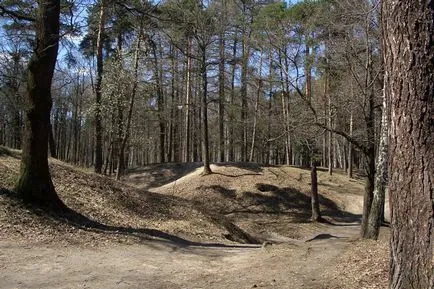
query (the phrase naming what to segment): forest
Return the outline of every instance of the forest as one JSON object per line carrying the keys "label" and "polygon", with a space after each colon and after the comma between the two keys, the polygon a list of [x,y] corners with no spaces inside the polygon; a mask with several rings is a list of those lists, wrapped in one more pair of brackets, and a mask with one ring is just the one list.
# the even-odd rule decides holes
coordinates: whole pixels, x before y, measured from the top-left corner
{"label": "forest", "polygon": [[[351,182],[359,184],[360,206],[357,237],[387,242],[379,236],[384,228],[390,235],[388,288],[433,288],[434,120],[434,65],[434,1],[401,2],[385,0],[310,0],[289,2],[273,0],[167,0],[158,2],[142,0],[0,0],[0,144],[3,151],[19,152],[21,161],[13,180],[0,182],[2,189],[33,205],[52,206],[63,211],[71,208],[56,182],[58,161],[101,177],[100,182],[119,182],[129,186],[132,179],[147,168],[172,171],[182,167],[179,177],[187,178],[193,167],[200,168],[200,178],[245,176],[234,169],[249,168],[249,174],[264,174],[268,170],[281,180],[271,168],[308,170],[304,182],[302,170],[297,180],[307,186],[306,206],[312,222],[326,223],[337,218],[328,211],[338,209],[331,202],[342,185],[353,190]],[[231,225],[222,225],[234,235],[229,240],[270,241],[265,237],[258,237],[234,218]],[[274,189],[256,186],[254,190],[279,192],[281,183],[271,183],[271,176],[265,182]],[[169,178],[155,192],[168,195]],[[329,195],[324,194],[326,179],[337,189]],[[271,210],[288,205],[278,196]],[[347,212],[341,205],[339,221],[349,221]],[[204,184],[198,182],[198,193],[208,194]],[[0,159],[8,167],[0,176],[9,177],[8,161]],[[215,188],[228,182],[217,178]],[[229,194],[231,188],[225,187],[224,194]],[[160,284],[154,288],[170,288]]]}

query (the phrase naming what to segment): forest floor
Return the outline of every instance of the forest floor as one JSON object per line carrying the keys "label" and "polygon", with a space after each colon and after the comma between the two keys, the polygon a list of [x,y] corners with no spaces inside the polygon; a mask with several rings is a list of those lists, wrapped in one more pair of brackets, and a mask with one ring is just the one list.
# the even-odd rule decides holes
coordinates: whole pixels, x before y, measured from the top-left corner
{"label": "forest floor", "polygon": [[330,177],[325,171],[319,171],[319,186],[321,209],[327,223],[309,223],[310,209],[309,189],[310,185],[310,171],[286,166],[261,166],[253,164],[226,163],[212,166],[214,174],[202,177],[200,164],[160,164],[133,170],[120,182],[88,172],[56,160],[50,160],[52,175],[58,194],[71,211],[61,214],[44,212],[40,209],[23,204],[11,189],[19,171],[19,151],[0,150],[0,288],[223,288],[293,288],[332,289],[386,288],[388,260],[388,228],[382,228],[379,241],[358,240],[360,216],[364,181],[360,178],[351,180],[339,172]]}

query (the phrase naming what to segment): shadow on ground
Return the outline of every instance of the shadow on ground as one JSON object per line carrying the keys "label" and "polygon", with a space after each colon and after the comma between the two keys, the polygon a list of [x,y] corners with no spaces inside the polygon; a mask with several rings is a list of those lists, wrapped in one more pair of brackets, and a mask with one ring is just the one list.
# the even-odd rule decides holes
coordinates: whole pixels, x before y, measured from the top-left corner
{"label": "shadow on ground", "polygon": [[[21,208],[27,212],[43,218],[47,223],[47,225],[55,225],[59,223],[77,228],[82,230],[105,234],[109,234],[125,236],[131,236],[137,238],[141,241],[150,241],[163,242],[176,247],[189,247],[228,248],[255,248],[250,245],[234,245],[218,243],[208,243],[191,241],[156,229],[142,228],[134,228],[126,226],[115,226],[107,225],[89,218],[78,212],[73,210],[62,203],[54,207],[30,204],[22,201],[20,197],[13,191],[4,188],[0,188],[0,195],[10,199],[16,202],[16,211]],[[233,230],[238,230],[250,239],[243,243],[257,244],[258,242],[240,229],[231,223],[223,225],[229,227],[228,231],[232,233]],[[228,235],[227,238],[235,241],[239,241],[237,236]],[[213,220],[221,224],[223,220]],[[209,217],[212,219],[217,218],[211,214]]]}
{"label": "shadow on ground", "polygon": [[[213,203],[209,203],[208,206],[215,206],[221,213],[226,215],[239,213],[258,214],[270,214],[289,215],[293,218],[294,222],[310,222],[311,212],[311,198],[297,189],[290,187],[284,187],[280,188],[274,185],[257,183],[256,186],[260,193],[247,191],[238,196],[236,190],[225,188],[217,185],[204,187],[202,189],[208,192],[212,192],[223,198],[221,202],[217,200]],[[340,209],[338,205],[332,200],[324,196],[319,195],[322,216],[329,217],[338,222],[352,223],[356,222],[360,222],[361,215],[353,214]],[[228,202],[237,204],[233,207],[227,206]],[[229,202],[223,201],[230,198]]]}

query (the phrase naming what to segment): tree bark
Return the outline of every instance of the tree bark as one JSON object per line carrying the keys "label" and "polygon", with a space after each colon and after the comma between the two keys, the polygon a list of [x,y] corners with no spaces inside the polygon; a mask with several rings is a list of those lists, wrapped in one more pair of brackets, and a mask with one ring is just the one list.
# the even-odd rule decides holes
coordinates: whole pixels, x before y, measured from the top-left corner
{"label": "tree bark", "polygon": [[28,79],[26,97],[25,122],[24,141],[21,160],[20,177],[16,185],[15,189],[21,196],[24,200],[41,204],[49,204],[57,206],[62,204],[56,193],[50,174],[48,164],[48,143],[50,127],[50,113],[52,105],[51,92],[51,85],[58,52],[59,34],[59,24],[60,4],[60,0],[47,0],[45,1],[38,1],[39,6],[36,18],[36,41],[34,50],[28,65]]}
{"label": "tree bark", "polygon": [[241,115],[242,133],[241,156],[241,161],[246,163],[247,159],[247,152],[248,148],[247,141],[248,143],[247,128],[248,105],[247,98],[247,81],[248,73],[249,47],[249,43],[250,34],[244,26],[243,30],[242,43],[242,53],[241,76],[241,85],[240,89],[241,99]]}
{"label": "tree bark", "polygon": [[191,59],[190,55],[191,51],[191,39],[188,37],[187,42],[186,69],[186,89],[185,96],[186,94],[185,105],[185,133],[184,140],[185,138],[184,149],[184,161],[189,163],[190,159],[190,140],[191,136],[190,129],[191,120],[190,119],[191,110],[190,105],[191,99],[190,101],[191,95]]}
{"label": "tree bark", "polygon": [[[350,142],[348,142],[348,176],[349,178],[353,178],[353,150],[352,143]],[[353,137],[353,112],[351,109],[350,116],[350,129],[349,133],[350,137]]]}
{"label": "tree bark", "polygon": [[317,170],[317,168],[316,161],[312,161],[311,176],[311,199],[312,215],[311,220],[315,222],[318,222],[322,220],[320,209],[319,199],[318,192]]}
{"label": "tree bark", "polygon": [[201,103],[202,111],[201,119],[202,121],[202,160],[204,165],[204,169],[201,175],[207,175],[212,173],[210,168],[209,151],[208,129],[207,102],[207,94],[208,96],[207,87],[207,72],[206,55],[206,51],[205,47],[201,47],[202,58],[201,63],[202,88],[202,99]]}
{"label": "tree bark", "polygon": [[157,50],[156,43],[150,38],[150,42],[152,49],[153,58],[155,73],[154,71],[155,81],[155,85],[157,97],[157,104],[159,124],[159,162],[163,164],[166,160],[165,140],[166,134],[166,130],[164,116],[164,100],[163,89],[161,83],[162,72],[160,74],[160,66],[158,60]]}
{"label": "tree bark", "polygon": [[218,78],[219,84],[219,113],[218,117],[219,127],[219,137],[218,158],[219,162],[223,162],[225,154],[225,148],[224,125],[224,117],[225,91],[225,48],[224,33],[221,33],[219,37],[219,74]]}
{"label": "tree bark", "polygon": [[368,220],[368,229],[366,237],[372,239],[378,239],[384,209],[385,197],[386,176],[387,172],[387,160],[388,138],[387,106],[385,97],[383,97],[383,110],[381,124],[381,132],[380,141],[377,159],[375,178],[373,197]]}
{"label": "tree bark", "polygon": [[433,119],[434,111],[433,96],[434,88],[434,52],[433,48],[434,22],[434,1],[398,1],[384,0],[382,9],[383,13],[385,80],[388,84],[385,92],[390,114],[389,157],[389,186],[391,218],[390,262],[389,289],[426,288],[434,288],[433,280],[433,256],[434,234],[433,228],[434,180],[434,124]]}
{"label": "tree bark", "polygon": [[95,119],[95,172],[100,174],[102,171],[103,159],[102,128],[101,103],[102,90],[101,90],[103,67],[103,38],[105,25],[106,9],[105,4],[105,0],[101,0],[100,14],[99,21],[97,41],[97,52],[96,56],[97,60],[97,71],[95,89],[96,98]]}
{"label": "tree bark", "polygon": [[[332,112],[331,97],[329,89],[329,85],[328,72],[326,72],[325,84],[324,91],[325,96],[328,102],[328,116],[327,120],[328,122],[328,126],[332,129],[332,121]],[[328,171],[329,175],[333,175],[333,156],[332,152],[333,138],[333,134],[332,130],[329,130],[328,133]]]}
{"label": "tree bark", "polygon": [[232,68],[231,75],[231,93],[230,100],[231,110],[229,116],[229,121],[230,125],[229,129],[228,152],[228,161],[230,162],[234,162],[235,160],[235,149],[234,140],[235,136],[234,131],[235,131],[234,127],[235,125],[234,108],[235,96],[236,70],[237,46],[238,44],[237,39],[237,35],[235,35],[235,37],[233,45]]}

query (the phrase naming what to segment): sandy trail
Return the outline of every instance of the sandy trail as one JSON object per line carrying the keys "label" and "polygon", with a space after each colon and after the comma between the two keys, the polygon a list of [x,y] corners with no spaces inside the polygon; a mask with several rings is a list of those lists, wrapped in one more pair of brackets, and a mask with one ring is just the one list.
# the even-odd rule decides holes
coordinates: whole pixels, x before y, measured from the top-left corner
{"label": "sandy trail", "polygon": [[264,247],[251,245],[227,247],[181,247],[175,244],[152,241],[137,245],[114,245],[98,248],[63,247],[36,245],[19,245],[0,240],[0,267],[1,273],[0,288],[295,288],[325,289],[330,280],[325,279],[327,269],[333,267],[337,257],[342,253],[357,235],[359,226],[355,224],[342,224],[338,226],[329,226],[318,238],[311,241],[295,240],[280,244],[269,245]]}
{"label": "sandy trail", "polygon": [[[279,235],[278,231],[272,232],[270,240],[280,241],[275,244],[265,246],[255,245],[203,244],[203,246],[189,246],[163,241],[143,241],[138,244],[109,243],[96,248],[73,245],[66,246],[36,243],[29,240],[24,243],[15,243],[0,235],[0,288],[10,289],[21,288],[147,288],[151,289],[204,288],[226,289],[259,288],[277,288],[296,289],[300,288],[321,289],[337,289],[332,273],[341,255],[359,235],[359,223],[340,223],[333,225],[324,225],[312,226],[308,234],[302,239],[292,239]],[[362,206],[362,194],[340,193],[340,203],[345,210],[354,214],[360,214]],[[193,167],[189,177],[197,174]],[[161,185],[162,181],[157,179],[153,181]],[[138,177],[137,182],[143,181]]]}

